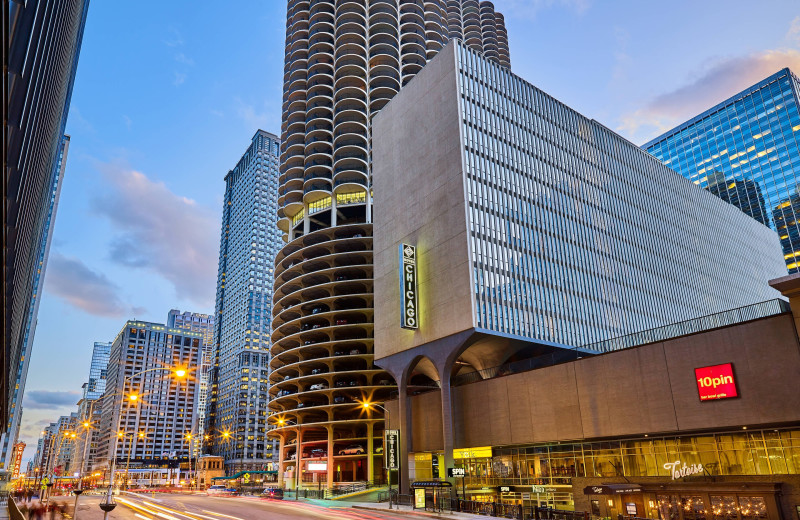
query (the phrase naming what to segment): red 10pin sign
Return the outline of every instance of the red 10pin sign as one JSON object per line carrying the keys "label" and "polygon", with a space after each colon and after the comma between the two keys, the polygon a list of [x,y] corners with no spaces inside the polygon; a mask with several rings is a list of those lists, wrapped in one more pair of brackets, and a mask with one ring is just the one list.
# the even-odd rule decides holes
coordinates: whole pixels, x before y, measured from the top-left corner
{"label": "red 10pin sign", "polygon": [[695,369],[695,374],[700,400],[702,401],[724,399],[738,397],[733,368],[731,363],[717,365],[704,367]]}

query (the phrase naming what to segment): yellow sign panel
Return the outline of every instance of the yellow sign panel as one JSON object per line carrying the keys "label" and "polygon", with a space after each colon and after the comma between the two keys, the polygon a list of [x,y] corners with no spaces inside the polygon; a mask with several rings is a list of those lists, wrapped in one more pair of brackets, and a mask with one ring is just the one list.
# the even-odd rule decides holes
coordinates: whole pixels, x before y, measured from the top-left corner
{"label": "yellow sign panel", "polygon": [[477,447],[473,448],[457,449],[453,451],[453,458],[456,459],[485,458],[492,458],[492,447]]}
{"label": "yellow sign panel", "polygon": [[414,456],[414,460],[417,461],[431,461],[432,459],[432,454],[430,453],[415,453]]}
{"label": "yellow sign panel", "polygon": [[425,509],[426,505],[425,496],[425,488],[415,488],[414,491],[415,504],[415,508],[420,509]]}

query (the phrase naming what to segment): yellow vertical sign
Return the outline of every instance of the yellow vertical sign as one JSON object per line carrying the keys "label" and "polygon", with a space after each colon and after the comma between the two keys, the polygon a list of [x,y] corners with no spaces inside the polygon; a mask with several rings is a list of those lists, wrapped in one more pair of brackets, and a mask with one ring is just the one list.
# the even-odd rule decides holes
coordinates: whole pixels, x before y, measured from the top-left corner
{"label": "yellow vertical sign", "polygon": [[416,509],[425,509],[426,505],[425,494],[425,488],[414,488],[415,506]]}

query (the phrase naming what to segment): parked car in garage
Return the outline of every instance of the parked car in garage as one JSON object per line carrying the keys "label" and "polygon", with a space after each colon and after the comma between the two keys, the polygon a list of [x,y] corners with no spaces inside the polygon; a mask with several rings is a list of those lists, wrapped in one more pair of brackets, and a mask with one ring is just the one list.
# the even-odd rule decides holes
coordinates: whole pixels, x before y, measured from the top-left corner
{"label": "parked car in garage", "polygon": [[365,449],[360,445],[354,445],[347,446],[347,447],[339,450],[338,455],[356,455],[365,453]]}

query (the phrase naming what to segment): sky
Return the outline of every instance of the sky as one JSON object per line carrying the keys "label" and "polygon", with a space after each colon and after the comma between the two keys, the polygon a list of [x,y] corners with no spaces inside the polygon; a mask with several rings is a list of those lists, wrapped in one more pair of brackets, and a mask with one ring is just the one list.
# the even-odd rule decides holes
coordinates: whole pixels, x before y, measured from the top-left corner
{"label": "sky", "polygon": [[[24,400],[21,439],[27,443],[25,459],[32,458],[41,428],[74,410],[87,375],[94,341],[112,341],[129,318],[165,323],[170,308],[213,314],[224,178],[244,152],[257,128],[279,134],[286,2],[279,0],[240,0],[223,9],[218,1],[190,0],[145,3],[128,0],[95,0],[90,6],[67,126],[71,139]],[[758,3],[740,0],[671,0],[667,2],[628,0],[494,0],[507,22],[513,72],[585,115],[595,119],[639,145],[786,66],[800,74],[800,4],[795,0],[770,0]]]}

